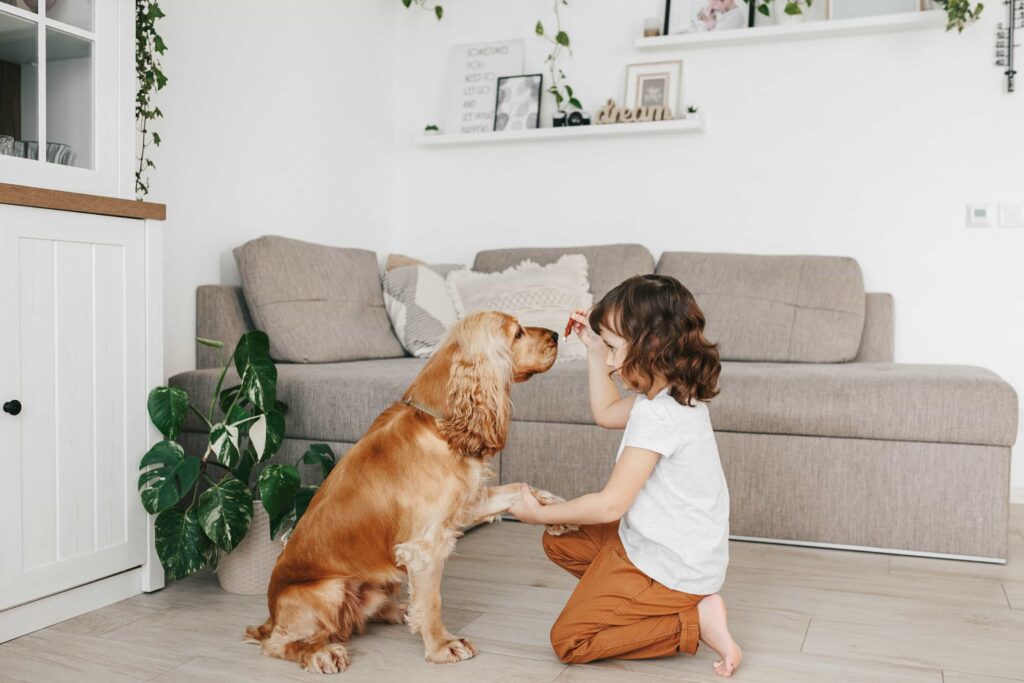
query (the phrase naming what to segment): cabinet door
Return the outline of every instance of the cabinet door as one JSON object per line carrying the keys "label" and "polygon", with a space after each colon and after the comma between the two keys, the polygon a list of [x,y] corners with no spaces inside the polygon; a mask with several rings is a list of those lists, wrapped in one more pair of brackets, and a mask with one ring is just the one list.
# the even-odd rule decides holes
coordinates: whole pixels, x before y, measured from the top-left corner
{"label": "cabinet door", "polygon": [[23,405],[19,415],[0,414],[0,610],[142,565],[146,554],[146,524],[136,491],[137,463],[147,444],[145,353],[146,325],[145,233],[142,221],[18,207],[0,206],[0,281],[0,400],[17,399]]}

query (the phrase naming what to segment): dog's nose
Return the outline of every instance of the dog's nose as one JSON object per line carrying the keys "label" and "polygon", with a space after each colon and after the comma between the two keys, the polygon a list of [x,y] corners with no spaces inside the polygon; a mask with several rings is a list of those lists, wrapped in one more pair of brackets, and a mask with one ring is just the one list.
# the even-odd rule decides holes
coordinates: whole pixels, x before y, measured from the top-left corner
{"label": "dog's nose", "polygon": [[558,332],[548,329],[546,330],[551,337],[552,339],[556,344],[559,340],[559,336]]}

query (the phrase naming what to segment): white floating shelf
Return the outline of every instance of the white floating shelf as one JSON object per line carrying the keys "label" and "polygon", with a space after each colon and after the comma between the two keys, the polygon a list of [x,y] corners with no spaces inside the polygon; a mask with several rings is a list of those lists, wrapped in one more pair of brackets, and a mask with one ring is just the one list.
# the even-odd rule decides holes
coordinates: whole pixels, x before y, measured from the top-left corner
{"label": "white floating shelf", "polygon": [[684,133],[699,132],[704,130],[703,114],[677,120],[641,123],[624,123],[535,129],[524,131],[479,133],[459,135],[423,135],[415,142],[419,146],[441,146],[486,143],[498,143],[521,142],[537,140],[556,140],[665,133]]}
{"label": "white floating shelf", "polygon": [[852,35],[862,35],[933,28],[946,25],[946,13],[942,10],[930,10],[921,12],[903,13],[862,18],[817,21],[788,25],[764,26],[704,33],[681,34],[637,39],[635,45],[640,50],[663,50],[725,47],[733,45],[792,41]]}

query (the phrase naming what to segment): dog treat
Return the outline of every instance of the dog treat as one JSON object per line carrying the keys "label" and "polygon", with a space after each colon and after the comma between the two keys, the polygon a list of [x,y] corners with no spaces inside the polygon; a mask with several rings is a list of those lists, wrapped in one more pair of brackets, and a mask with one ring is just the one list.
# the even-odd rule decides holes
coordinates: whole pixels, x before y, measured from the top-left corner
{"label": "dog treat", "polygon": [[565,339],[569,337],[575,323],[574,319],[570,316],[565,328],[564,335]]}

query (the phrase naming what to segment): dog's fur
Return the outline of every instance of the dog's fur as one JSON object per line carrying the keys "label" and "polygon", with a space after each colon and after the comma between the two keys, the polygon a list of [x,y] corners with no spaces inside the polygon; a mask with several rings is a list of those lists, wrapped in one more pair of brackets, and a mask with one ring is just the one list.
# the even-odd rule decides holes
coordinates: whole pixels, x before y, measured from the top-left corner
{"label": "dog's fur", "polygon": [[[451,634],[441,622],[440,585],[444,563],[465,527],[496,518],[521,498],[519,483],[489,488],[483,482],[493,475],[486,462],[504,446],[511,414],[510,385],[550,368],[557,356],[557,333],[541,328],[522,328],[512,316],[493,312],[474,313],[458,323],[407,391],[403,398],[442,413],[442,421],[415,407],[398,402],[383,412],[357,444],[348,452],[319,489],[275,565],[268,591],[269,619],[260,626],[247,628],[246,639],[259,643],[266,655],[295,661],[307,671],[332,673],[344,670],[350,661],[343,644],[353,632],[363,632],[366,622],[408,623],[411,630],[421,634],[429,662],[456,662],[477,654],[471,642]],[[408,576],[410,605],[399,603],[401,583]],[[549,493],[536,492],[544,504],[555,500]]]}

